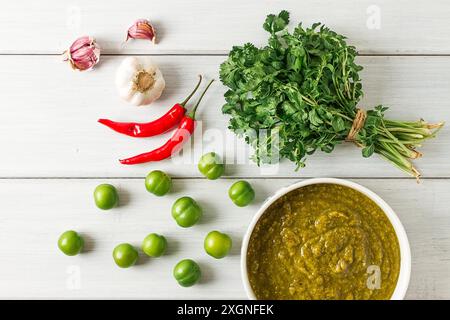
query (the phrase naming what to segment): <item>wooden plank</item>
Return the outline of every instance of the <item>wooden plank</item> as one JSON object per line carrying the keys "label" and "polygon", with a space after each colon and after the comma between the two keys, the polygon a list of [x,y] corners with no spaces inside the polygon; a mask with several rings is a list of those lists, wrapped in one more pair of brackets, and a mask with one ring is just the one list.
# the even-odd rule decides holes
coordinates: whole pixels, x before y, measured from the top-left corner
{"label": "wooden plank", "polygon": [[[208,181],[197,179],[175,179],[174,191],[165,197],[157,198],[145,191],[143,179],[113,179],[107,180],[79,179],[63,179],[21,180],[0,180],[0,193],[2,197],[2,212],[0,216],[0,249],[2,253],[2,263],[0,267],[0,298],[176,298],[237,299],[246,297],[242,287],[239,266],[241,240],[252,216],[266,198],[282,187],[293,183],[295,179],[264,179],[250,180],[257,193],[256,202],[245,208],[236,208],[227,197],[227,189],[234,180],[226,179]],[[375,191],[391,205],[405,226],[412,249],[412,276],[407,299],[450,299],[450,238],[448,234],[450,219],[448,215],[450,180],[425,180],[420,186],[407,179],[386,180],[380,179],[354,180]],[[146,259],[142,257],[138,266],[123,271],[114,265],[111,255],[114,246],[122,242],[129,242],[137,246],[149,232],[158,232],[166,235],[169,243],[168,255],[157,259]],[[183,229],[177,226],[170,216],[170,207],[174,200],[183,195],[193,196],[204,209],[204,216],[199,224],[189,229]],[[171,276],[172,269],[178,260],[188,257],[195,259],[200,263],[204,274],[201,284],[188,289],[179,287]],[[211,258],[204,253],[202,244],[205,233],[215,229],[230,233],[234,242],[231,255],[219,261]],[[107,181],[119,187],[121,206],[109,212],[102,212],[93,205],[92,192],[96,185]],[[87,252],[75,257],[67,257],[58,251],[56,244],[59,235],[67,229],[74,229],[84,234],[87,241]]]}
{"label": "wooden plank", "polygon": [[[250,41],[261,45],[265,43],[267,36],[261,26],[267,14],[277,13],[282,9],[288,9],[292,15],[292,26],[303,20],[305,26],[320,21],[325,23],[338,32],[346,35],[351,43],[357,46],[361,53],[370,54],[379,53],[400,54],[450,54],[448,19],[450,11],[450,3],[445,0],[435,0],[432,5],[426,0],[407,1],[372,0],[343,0],[333,7],[327,0],[313,1],[238,0],[216,1],[198,0],[134,1],[132,5],[125,1],[113,0],[107,3],[82,0],[68,3],[50,0],[32,1],[17,0],[3,3],[0,13],[0,53],[60,53],[79,35],[89,34],[94,36],[100,41],[105,53],[136,53],[143,54],[166,53],[226,53],[232,46]],[[153,21],[157,29],[160,41],[157,47],[144,41],[123,45],[127,29],[137,18],[148,18]]]}
{"label": "wooden plank", "polygon": [[[105,57],[97,69],[86,73],[72,72],[68,66],[52,56],[0,56],[0,83],[2,88],[0,108],[0,177],[142,177],[155,168],[166,170],[174,176],[193,177],[199,176],[196,166],[197,160],[204,151],[214,150],[224,155],[227,162],[227,176],[303,177],[322,176],[359,177],[405,177],[402,172],[375,156],[369,159],[362,158],[359,149],[350,144],[341,145],[331,154],[317,153],[308,160],[307,167],[298,172],[294,172],[294,166],[286,161],[276,168],[262,170],[248,160],[249,148],[241,141],[235,141],[235,136],[226,129],[228,120],[221,113],[225,88],[218,82],[212,86],[197,114],[203,121],[194,138],[194,148],[184,148],[192,154],[185,154],[185,158],[144,165],[126,167],[117,163],[119,158],[144,152],[162,144],[171,134],[145,139],[135,139],[118,134],[95,122],[98,118],[103,117],[124,121],[148,121],[162,115],[177,101],[181,101],[192,89],[197,80],[197,74],[202,73],[208,78],[218,77],[218,67],[225,57],[211,56],[159,56],[154,58],[161,68],[166,79],[167,87],[161,99],[150,106],[144,107],[130,106],[118,98],[114,83],[115,72],[123,57],[111,56]],[[365,68],[363,74],[365,93],[361,106],[369,108],[382,103],[392,107],[388,113],[389,117],[410,120],[426,117],[431,122],[449,119],[450,83],[448,72],[450,65],[450,57],[360,57],[359,61]],[[438,138],[428,142],[423,148],[424,158],[417,161],[417,165],[425,177],[450,177],[450,134],[445,127],[439,134]]]}

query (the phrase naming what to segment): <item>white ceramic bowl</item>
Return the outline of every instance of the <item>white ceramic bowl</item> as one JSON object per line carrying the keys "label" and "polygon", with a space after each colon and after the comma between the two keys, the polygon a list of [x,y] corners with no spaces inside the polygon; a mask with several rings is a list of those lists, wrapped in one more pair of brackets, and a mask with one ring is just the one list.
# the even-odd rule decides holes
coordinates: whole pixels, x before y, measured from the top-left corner
{"label": "white ceramic bowl", "polygon": [[404,298],[409,284],[411,268],[411,256],[409,242],[404,228],[399,219],[390,206],[376,194],[368,189],[356,183],[347,180],[331,178],[314,178],[295,183],[287,187],[282,188],[266,201],[254,216],[243,239],[241,251],[241,274],[245,290],[250,299],[256,299],[255,295],[252,289],[248,278],[247,267],[247,254],[248,244],[255,225],[271,204],[284,195],[291,191],[308,185],[317,184],[335,184],[349,187],[362,193],[374,201],[384,212],[389,219],[394,229],[398,239],[400,248],[400,272],[396,287],[390,300],[400,300]]}

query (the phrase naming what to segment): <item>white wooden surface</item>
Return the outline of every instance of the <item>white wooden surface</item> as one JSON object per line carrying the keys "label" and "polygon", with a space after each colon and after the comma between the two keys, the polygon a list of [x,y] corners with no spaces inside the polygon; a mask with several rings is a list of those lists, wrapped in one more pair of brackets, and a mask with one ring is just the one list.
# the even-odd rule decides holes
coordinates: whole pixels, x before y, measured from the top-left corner
{"label": "white wooden surface", "polygon": [[[239,261],[240,241],[253,214],[265,199],[278,189],[295,181],[291,179],[249,179],[258,194],[255,203],[245,208],[236,208],[227,197],[227,190],[233,179],[221,179],[217,181],[207,181],[199,179],[175,179],[174,192],[162,200],[146,192],[143,179],[78,179],[22,180],[0,180],[0,191],[2,195],[2,205],[8,212],[3,211],[0,223],[0,251],[2,255],[0,298],[18,297],[157,298],[245,298],[240,276]],[[407,231],[412,249],[412,276],[408,298],[447,298],[450,285],[449,253],[450,249],[450,220],[448,214],[450,181],[444,179],[426,180],[418,186],[409,179],[382,180],[376,179],[355,180],[375,191],[389,203],[399,216]],[[124,270],[115,266],[110,253],[116,244],[127,241],[139,247],[143,238],[152,231],[167,235],[168,242],[168,255],[157,259],[147,259],[141,256],[138,266]],[[171,204],[181,195],[188,195],[198,200],[205,213],[199,224],[189,229],[180,229],[171,218],[170,211]],[[198,261],[205,275],[199,285],[188,289],[179,287],[172,278],[171,271],[176,262],[183,258],[192,258]],[[231,255],[221,260],[210,258],[203,250],[203,240],[207,232],[215,229],[229,233],[235,243]],[[74,257],[66,257],[59,252],[55,242],[62,230],[74,228],[87,238],[87,253]],[[96,185],[106,181],[118,186],[122,206],[107,213],[94,207],[91,194]]]}
{"label": "white wooden surface", "polygon": [[[412,276],[407,298],[450,298],[450,132],[444,127],[437,139],[428,142],[423,149],[425,157],[416,163],[425,177],[419,185],[377,157],[364,159],[353,145],[342,145],[331,155],[318,154],[310,158],[304,171],[294,172],[291,164],[284,161],[276,171],[261,170],[248,162],[236,164],[246,157],[247,148],[240,142],[236,142],[236,152],[226,127],[228,119],[220,113],[225,88],[218,82],[212,87],[199,112],[205,140],[195,139],[193,160],[209,149],[223,152],[227,162],[226,178],[217,181],[206,181],[199,176],[195,164],[164,162],[133,167],[122,167],[117,162],[118,158],[147,150],[161,143],[168,136],[137,140],[119,135],[96,123],[97,118],[104,117],[120,120],[147,120],[164,113],[174,102],[182,100],[193,86],[199,73],[217,78],[218,67],[232,45],[250,41],[262,45],[266,38],[261,26],[266,14],[286,8],[291,11],[293,23],[323,21],[339,32],[346,34],[363,55],[358,60],[365,68],[363,75],[365,96],[361,105],[367,108],[381,103],[392,106],[388,116],[405,119],[425,118],[430,121],[450,120],[450,80],[450,3],[446,1],[341,1],[334,6],[328,1],[241,1],[171,0],[137,1],[130,5],[123,1],[96,2],[80,0],[69,4],[49,1],[16,1],[4,3],[0,12],[0,230],[0,298],[245,298],[239,274],[239,245],[249,221],[264,199],[281,187],[307,177],[330,176],[349,178],[368,187],[382,196],[400,216],[410,239],[413,261]],[[120,101],[114,87],[114,72],[126,54],[154,55],[166,78],[167,87],[161,99],[150,107],[137,108]],[[167,234],[170,254],[160,259],[141,259],[139,265],[123,271],[113,264],[111,253],[116,244],[126,241],[138,245],[149,231]],[[95,70],[87,73],[72,72],[57,56],[75,36],[86,33],[96,36],[107,54]],[[200,225],[187,230],[177,227],[170,217],[170,208],[173,201],[182,194],[194,196],[206,210]],[[191,256],[199,261],[205,274],[201,284],[190,289],[180,288],[171,277],[172,266],[179,260]],[[235,243],[231,256],[219,261],[211,259],[201,250],[204,234],[214,229],[230,233]],[[158,46],[137,41],[121,46],[128,24],[141,17],[153,19],[161,37]],[[156,198],[144,191],[143,178],[147,172],[156,168],[165,170],[174,177],[175,189],[168,197]],[[249,178],[257,192],[257,201],[247,208],[235,208],[226,196],[227,187],[238,177]],[[91,193],[96,185],[107,181],[119,187],[122,206],[107,213],[101,212],[93,206]],[[87,238],[87,252],[77,257],[67,257],[58,252],[56,242],[60,233],[69,228],[79,230]],[[379,8],[381,21],[380,29],[368,29],[367,20]]]}
{"label": "white wooden surface", "polygon": [[[305,176],[374,177],[405,177],[402,172],[374,156],[369,159],[362,158],[360,150],[351,144],[341,145],[331,154],[318,153],[309,159],[306,168],[300,173],[294,171],[295,166],[287,161],[275,172],[261,170],[249,161],[245,153],[249,148],[226,129],[228,118],[220,113],[225,89],[218,81],[213,85],[203,101],[198,113],[202,121],[203,139],[198,135],[194,137],[196,149],[183,163],[174,166],[171,161],[155,164],[124,167],[117,159],[146,151],[163,143],[171,134],[145,139],[135,139],[117,134],[96,122],[98,118],[103,117],[125,121],[148,121],[163,114],[177,101],[182,101],[195,85],[199,73],[218,79],[218,66],[226,58],[222,56],[159,56],[154,58],[159,64],[166,78],[167,86],[161,99],[148,107],[137,107],[129,105],[118,98],[114,82],[115,70],[122,60],[123,56],[109,56],[104,58],[98,68],[88,73],[74,73],[55,56],[0,56],[0,81],[2,85],[2,103],[0,107],[0,143],[2,150],[0,177],[143,177],[150,169],[158,167],[178,176],[198,178],[199,174],[194,161],[205,151],[215,149],[220,152],[225,149],[228,176],[253,176],[262,174],[266,176],[291,177]],[[450,58],[443,57],[360,57],[360,61],[366,68],[363,73],[365,92],[365,98],[360,105],[369,108],[381,103],[391,106],[389,117],[404,119],[417,119],[424,117],[430,121],[448,120],[450,95]],[[423,149],[425,156],[416,162],[425,177],[450,177],[450,131],[445,127],[437,139],[427,142]]]}
{"label": "white wooden surface", "polygon": [[[202,0],[135,0],[131,2],[116,0],[89,1],[81,0],[68,2],[49,0],[36,1],[24,0],[16,0],[3,3],[0,13],[0,53],[61,53],[73,39],[74,35],[89,34],[95,36],[102,44],[106,53],[227,53],[231,46],[249,41],[262,44],[266,42],[267,34],[261,27],[267,13],[278,13],[282,8],[291,11],[293,25],[301,21],[306,25],[319,21],[325,23],[338,32],[348,36],[351,43],[357,46],[362,53],[392,54],[439,53],[450,53],[450,30],[447,25],[450,3],[446,0],[414,0],[340,0],[338,4],[330,4],[330,0],[216,0],[212,1]],[[122,44],[126,36],[126,29],[138,18],[147,18],[153,20],[160,37],[158,48],[144,42],[128,44],[124,49]],[[379,13],[381,20],[380,28],[367,19]]]}

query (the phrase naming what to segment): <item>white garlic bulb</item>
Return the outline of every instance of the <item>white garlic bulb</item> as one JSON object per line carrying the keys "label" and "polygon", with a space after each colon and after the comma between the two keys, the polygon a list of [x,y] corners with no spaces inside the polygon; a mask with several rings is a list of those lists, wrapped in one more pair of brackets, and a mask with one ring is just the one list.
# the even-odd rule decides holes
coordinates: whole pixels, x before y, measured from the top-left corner
{"label": "white garlic bulb", "polygon": [[161,95],[165,87],[165,81],[161,72],[157,66],[150,58],[126,57],[118,68],[116,75],[116,84],[120,97],[134,105],[147,105],[158,99]]}

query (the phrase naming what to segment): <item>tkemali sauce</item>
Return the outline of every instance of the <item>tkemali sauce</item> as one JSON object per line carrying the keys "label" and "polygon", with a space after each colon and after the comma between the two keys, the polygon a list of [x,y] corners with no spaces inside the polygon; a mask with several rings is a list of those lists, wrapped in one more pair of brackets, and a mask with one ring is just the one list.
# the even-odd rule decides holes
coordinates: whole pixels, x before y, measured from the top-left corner
{"label": "tkemali sauce", "polygon": [[394,229],[386,215],[377,204],[361,193],[348,187],[334,184],[314,184],[294,190],[277,200],[269,207],[256,224],[250,239],[247,254],[247,270],[251,286],[258,299],[388,299],[392,296],[398,279],[400,268],[400,253],[399,244]]}

